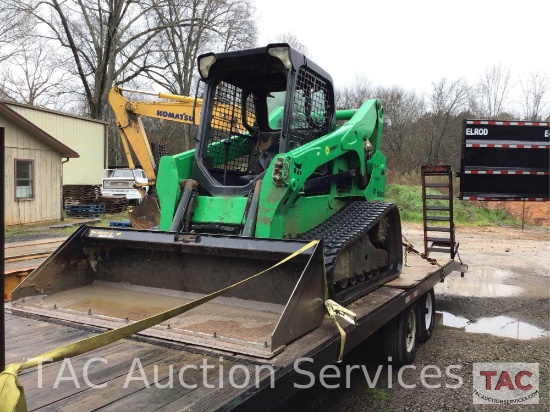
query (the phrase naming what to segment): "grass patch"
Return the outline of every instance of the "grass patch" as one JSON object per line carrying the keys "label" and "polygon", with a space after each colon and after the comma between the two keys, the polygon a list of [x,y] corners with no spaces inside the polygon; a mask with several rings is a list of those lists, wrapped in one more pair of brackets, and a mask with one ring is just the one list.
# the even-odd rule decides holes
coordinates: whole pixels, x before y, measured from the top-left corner
{"label": "grass patch", "polygon": [[[453,199],[454,219],[455,223],[463,225],[478,226],[511,225],[516,223],[515,219],[509,214],[504,211],[491,209],[484,207],[480,207],[478,203]],[[386,200],[397,204],[399,208],[402,221],[417,222],[423,222],[423,214],[422,187],[397,184],[389,184],[386,190]],[[446,206],[448,202],[440,200],[431,200],[430,205]],[[436,216],[444,216],[446,212],[431,211],[429,215]],[[433,189],[428,189],[427,194],[442,194]]]}
{"label": "grass patch", "polygon": [[390,395],[388,393],[385,389],[377,388],[368,388],[367,390],[369,397],[373,399],[373,400],[377,400],[386,401],[390,399]]}
{"label": "grass patch", "polygon": [[120,212],[122,213],[110,214],[105,214],[101,217],[101,221],[96,224],[95,226],[104,227],[109,227],[111,221],[120,221],[129,220],[129,217],[128,212]]}

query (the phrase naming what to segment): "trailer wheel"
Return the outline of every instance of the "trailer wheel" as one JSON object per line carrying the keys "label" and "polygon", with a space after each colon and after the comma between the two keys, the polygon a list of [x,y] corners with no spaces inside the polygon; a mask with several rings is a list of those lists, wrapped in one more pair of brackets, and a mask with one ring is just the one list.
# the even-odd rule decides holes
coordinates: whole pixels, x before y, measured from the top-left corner
{"label": "trailer wheel", "polygon": [[387,358],[392,357],[389,361],[392,365],[401,366],[413,363],[417,350],[418,312],[415,305],[410,305],[384,327],[383,338],[384,352]]}
{"label": "trailer wheel", "polygon": [[424,342],[428,341],[431,337],[433,333],[435,321],[435,295],[432,287],[418,302],[418,316],[419,320],[418,325],[418,336],[419,342]]}

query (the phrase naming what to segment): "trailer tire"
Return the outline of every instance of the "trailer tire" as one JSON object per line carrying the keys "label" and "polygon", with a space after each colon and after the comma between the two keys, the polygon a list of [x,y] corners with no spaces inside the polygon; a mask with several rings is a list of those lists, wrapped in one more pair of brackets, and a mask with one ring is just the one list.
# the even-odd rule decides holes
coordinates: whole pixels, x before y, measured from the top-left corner
{"label": "trailer tire", "polygon": [[435,303],[435,296],[433,288],[432,288],[419,300],[417,305],[418,311],[418,338],[419,342],[424,342],[428,341],[431,337],[433,333],[435,321],[435,312],[436,308]]}
{"label": "trailer tire", "polygon": [[418,310],[414,304],[404,309],[401,313],[384,326],[383,335],[383,341],[384,353],[389,363],[396,366],[408,365],[413,363],[416,354],[418,337]]}

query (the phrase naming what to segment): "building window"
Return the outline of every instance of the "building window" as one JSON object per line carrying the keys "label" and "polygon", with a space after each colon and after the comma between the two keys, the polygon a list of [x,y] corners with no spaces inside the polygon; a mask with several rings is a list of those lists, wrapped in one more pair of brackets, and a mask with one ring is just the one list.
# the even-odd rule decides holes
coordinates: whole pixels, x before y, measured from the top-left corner
{"label": "building window", "polygon": [[15,163],[16,199],[28,199],[33,198],[33,161],[29,160],[17,160],[16,158]]}

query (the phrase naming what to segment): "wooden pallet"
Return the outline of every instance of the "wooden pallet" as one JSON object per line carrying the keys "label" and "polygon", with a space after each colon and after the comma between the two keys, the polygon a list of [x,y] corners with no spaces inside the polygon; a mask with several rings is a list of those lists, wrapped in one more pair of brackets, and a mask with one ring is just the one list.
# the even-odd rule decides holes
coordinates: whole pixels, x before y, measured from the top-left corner
{"label": "wooden pallet", "polygon": [[82,205],[66,205],[66,212],[68,216],[77,217],[99,217],[105,213],[105,205],[96,204],[88,205],[80,204]]}
{"label": "wooden pallet", "polygon": [[64,185],[63,190],[63,202],[65,210],[70,205],[89,205],[93,204],[104,205],[105,209],[104,213],[113,214],[120,213],[126,211],[129,205],[128,200],[124,197],[103,197],[101,194],[101,185]]}
{"label": "wooden pallet", "polygon": [[131,224],[130,220],[124,220],[122,221],[111,221],[110,223],[110,227],[131,227]]}

